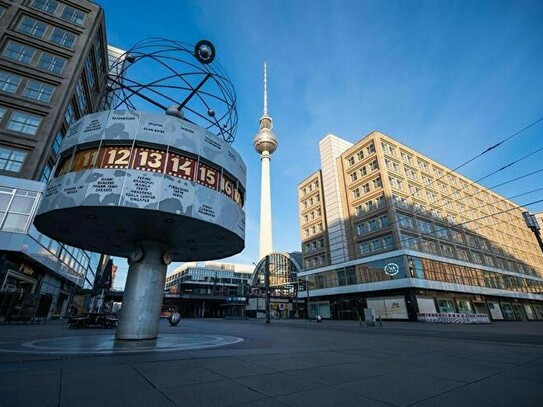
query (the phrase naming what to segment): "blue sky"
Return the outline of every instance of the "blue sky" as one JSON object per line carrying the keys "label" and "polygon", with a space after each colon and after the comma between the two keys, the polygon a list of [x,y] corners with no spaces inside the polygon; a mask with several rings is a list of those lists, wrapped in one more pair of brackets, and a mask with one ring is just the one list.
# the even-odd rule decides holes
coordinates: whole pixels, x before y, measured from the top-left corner
{"label": "blue sky", "polygon": [[[159,2],[100,0],[99,4],[105,9],[108,43],[124,49],[147,37],[162,37],[193,43],[203,38],[211,40],[216,46],[218,59],[229,75],[237,91],[239,124],[234,148],[241,153],[248,167],[246,249],[230,261],[249,263],[257,261],[258,245],[260,161],[251,144],[262,112],[262,64],[267,60],[269,68],[269,113],[273,118],[279,147],[272,157],[272,196],[275,251],[301,250],[298,229],[297,184],[319,168],[318,141],[329,132],[354,143],[373,130],[379,130],[418,151],[452,168],[543,116],[543,4],[539,1],[352,1],[348,0],[276,1],[237,0],[221,1],[183,1],[163,0]],[[477,179],[532,151],[543,146],[543,121],[460,171],[463,175]],[[487,187],[543,167],[543,153],[539,153],[484,181]],[[542,177],[533,176],[495,191],[507,197],[543,186]],[[127,263],[120,259],[117,289],[123,286]],[[540,192],[517,199],[519,204],[542,199]],[[543,211],[543,204],[528,207],[532,211]]]}

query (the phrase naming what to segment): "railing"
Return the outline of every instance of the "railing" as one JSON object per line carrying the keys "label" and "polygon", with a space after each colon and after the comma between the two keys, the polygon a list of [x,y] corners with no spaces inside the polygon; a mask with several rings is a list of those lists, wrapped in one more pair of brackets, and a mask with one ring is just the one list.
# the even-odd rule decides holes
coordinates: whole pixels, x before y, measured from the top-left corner
{"label": "railing", "polygon": [[491,324],[488,314],[469,314],[447,313],[417,313],[418,321],[429,323],[453,324]]}

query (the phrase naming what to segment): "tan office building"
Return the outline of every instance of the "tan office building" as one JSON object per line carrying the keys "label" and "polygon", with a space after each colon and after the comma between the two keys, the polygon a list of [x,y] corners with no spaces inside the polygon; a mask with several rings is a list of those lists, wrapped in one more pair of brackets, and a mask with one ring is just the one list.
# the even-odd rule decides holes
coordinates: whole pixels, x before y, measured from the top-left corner
{"label": "tan office building", "polygon": [[327,135],[319,144],[322,168],[299,184],[299,207],[304,271],[298,277],[309,281],[311,313],[337,319],[361,319],[365,307],[373,308],[382,318],[416,320],[418,314],[439,313],[486,314],[492,319],[543,319],[543,255],[533,234],[526,226],[522,216],[523,208],[463,176],[379,132],[373,132],[354,145],[333,135]]}

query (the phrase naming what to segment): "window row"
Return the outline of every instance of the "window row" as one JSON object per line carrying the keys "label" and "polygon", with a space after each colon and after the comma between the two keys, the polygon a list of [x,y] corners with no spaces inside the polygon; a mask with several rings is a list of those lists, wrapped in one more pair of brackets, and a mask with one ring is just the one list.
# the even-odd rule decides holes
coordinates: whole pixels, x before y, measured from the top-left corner
{"label": "window row", "polygon": [[396,147],[384,142],[382,142],[381,145],[383,152],[389,155],[394,156],[396,155]]}
{"label": "window row", "polygon": [[378,177],[374,178],[371,182],[372,186],[372,188],[370,188],[370,182],[366,183],[360,187],[354,188],[356,189],[352,190],[352,195],[354,199],[361,198],[362,194],[366,194],[370,192],[372,190],[382,187],[382,181],[379,175]]}
{"label": "window row", "polygon": [[315,180],[305,187],[302,190],[304,196],[311,192],[315,189],[318,189],[319,187],[319,181],[317,180]]}
{"label": "window row", "polygon": [[360,243],[359,246],[360,253],[363,255],[367,255],[371,253],[387,250],[392,250],[394,247],[392,235],[387,235],[382,237],[365,242]]}
{"label": "window row", "polygon": [[323,248],[324,246],[324,240],[323,238],[312,241],[304,243],[303,247],[304,249],[304,253],[319,250]]}
{"label": "window row", "polygon": [[355,216],[360,216],[375,209],[384,207],[385,205],[385,200],[384,195],[381,195],[373,199],[369,200],[363,204],[362,204],[355,206]]}
{"label": "window row", "polygon": [[322,233],[323,229],[323,226],[320,222],[319,224],[311,226],[310,228],[305,228],[303,233],[305,238],[314,235],[318,233]]}
{"label": "window row", "polygon": [[377,159],[373,159],[368,165],[363,166],[350,174],[350,178],[351,182],[356,182],[359,178],[359,176],[362,177],[366,176],[369,173],[375,171],[379,169],[379,167]]}
{"label": "window row", "polygon": [[66,58],[42,51],[28,45],[18,43],[10,40],[4,49],[2,55],[11,60],[27,65],[35,67],[39,69],[57,74],[61,74],[67,62]]}
{"label": "window row", "polygon": [[389,219],[387,213],[380,216],[373,218],[361,223],[357,224],[356,227],[357,235],[360,236],[364,234],[372,232],[386,227],[390,225]]}
{"label": "window row", "polygon": [[4,127],[1,124],[4,118],[10,116],[8,121],[6,127],[8,130],[34,136],[37,132],[41,122],[41,117],[39,116],[21,111],[13,110],[9,116],[8,112],[7,108],[0,106],[0,127]]}
{"label": "window row", "polygon": [[347,162],[349,167],[353,166],[357,161],[360,161],[364,159],[366,155],[369,155],[375,153],[375,146],[373,142],[370,142],[369,144],[361,149],[353,155],[347,158]]}
{"label": "window row", "polygon": [[38,10],[43,11],[49,14],[59,17],[64,20],[81,26],[84,24],[86,13],[69,5],[63,4],[56,0],[32,0],[30,7],[34,8]]}
{"label": "window row", "polygon": [[20,85],[24,82],[26,82],[20,95],[26,98],[45,103],[49,103],[51,100],[55,90],[54,86],[38,81],[24,78],[19,75],[6,71],[0,70],[0,91],[8,93],[15,94],[19,91]]}
{"label": "window row", "polygon": [[51,26],[44,22],[28,16],[23,16],[18,25],[17,31],[31,36],[37,38],[42,39],[69,49],[73,49],[77,35],[73,33],[60,28]]}
{"label": "window row", "polygon": [[320,218],[322,213],[321,212],[321,208],[318,208],[314,211],[312,211],[304,215],[303,220],[304,218],[304,223],[306,223],[312,221],[312,220]]}
{"label": "window row", "polygon": [[304,260],[304,264],[305,268],[309,268],[324,265],[325,263],[325,255],[321,255],[310,258]]}
{"label": "window row", "polygon": [[310,207],[314,204],[320,202],[320,197],[318,194],[313,197],[309,198],[308,200],[304,200],[303,203],[304,209]]}

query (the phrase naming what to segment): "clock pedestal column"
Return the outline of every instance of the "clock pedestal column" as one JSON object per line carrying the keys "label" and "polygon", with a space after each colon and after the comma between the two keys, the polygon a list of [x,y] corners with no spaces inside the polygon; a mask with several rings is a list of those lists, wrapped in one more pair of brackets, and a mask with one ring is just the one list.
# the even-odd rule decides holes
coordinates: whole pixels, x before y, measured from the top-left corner
{"label": "clock pedestal column", "polygon": [[130,264],[123,299],[123,303],[120,311],[118,327],[116,331],[116,339],[132,340],[153,339],[157,338],[159,329],[160,315],[163,297],[167,267],[171,260],[168,248],[164,243],[152,241],[138,241],[130,255],[129,260]]}

